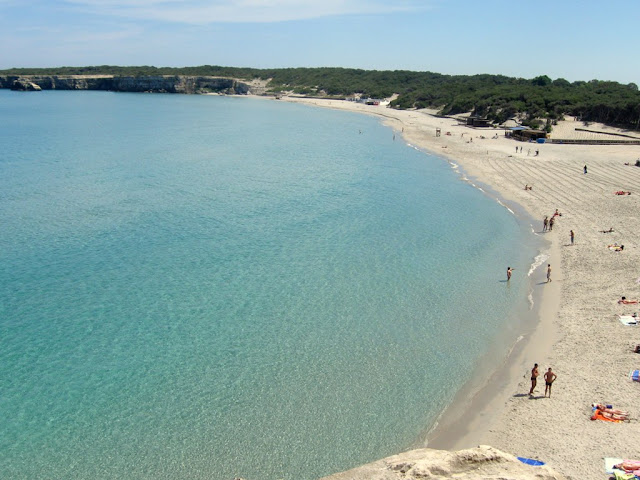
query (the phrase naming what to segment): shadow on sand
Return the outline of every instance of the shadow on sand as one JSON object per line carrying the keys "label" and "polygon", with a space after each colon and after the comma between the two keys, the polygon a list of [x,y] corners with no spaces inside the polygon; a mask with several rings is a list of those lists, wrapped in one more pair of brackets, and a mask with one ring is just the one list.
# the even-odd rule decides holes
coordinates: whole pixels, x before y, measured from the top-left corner
{"label": "shadow on sand", "polygon": [[520,393],[512,395],[514,398],[518,398],[527,397],[531,400],[536,400],[546,398],[544,395],[530,395],[527,393]]}

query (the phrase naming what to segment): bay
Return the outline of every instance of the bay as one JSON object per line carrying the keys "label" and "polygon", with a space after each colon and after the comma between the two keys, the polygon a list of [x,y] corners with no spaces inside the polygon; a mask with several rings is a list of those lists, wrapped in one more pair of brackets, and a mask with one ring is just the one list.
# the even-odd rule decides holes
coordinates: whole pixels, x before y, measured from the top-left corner
{"label": "bay", "polygon": [[393,132],[370,117],[252,98],[52,91],[24,93],[0,91],[0,223],[0,423],[0,468],[6,478],[181,478],[312,479],[390,455],[418,444],[488,351],[503,348],[496,338],[517,330],[517,313],[526,309],[527,279],[503,282],[507,265],[526,271],[536,251],[521,223],[496,201],[461,180],[445,161],[393,140]]}

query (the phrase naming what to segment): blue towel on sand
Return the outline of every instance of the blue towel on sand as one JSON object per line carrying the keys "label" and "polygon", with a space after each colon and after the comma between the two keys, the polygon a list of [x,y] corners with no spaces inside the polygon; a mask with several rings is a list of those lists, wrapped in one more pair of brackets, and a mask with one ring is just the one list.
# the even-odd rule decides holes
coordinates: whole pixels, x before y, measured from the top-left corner
{"label": "blue towel on sand", "polygon": [[544,465],[545,463],[541,461],[536,460],[522,457],[517,457],[519,461],[528,465],[539,466]]}

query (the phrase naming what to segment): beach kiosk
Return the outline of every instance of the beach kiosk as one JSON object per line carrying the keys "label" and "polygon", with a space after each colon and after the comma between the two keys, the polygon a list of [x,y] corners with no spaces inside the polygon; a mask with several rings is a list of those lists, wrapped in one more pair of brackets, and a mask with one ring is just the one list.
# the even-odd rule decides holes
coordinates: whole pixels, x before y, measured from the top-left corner
{"label": "beach kiosk", "polygon": [[530,129],[526,127],[514,127],[510,129],[512,138],[521,141],[534,142],[543,143],[547,136],[547,132],[542,130]]}
{"label": "beach kiosk", "polygon": [[478,127],[490,127],[492,123],[488,119],[475,116],[471,116],[467,117],[467,123],[466,121],[467,126]]}

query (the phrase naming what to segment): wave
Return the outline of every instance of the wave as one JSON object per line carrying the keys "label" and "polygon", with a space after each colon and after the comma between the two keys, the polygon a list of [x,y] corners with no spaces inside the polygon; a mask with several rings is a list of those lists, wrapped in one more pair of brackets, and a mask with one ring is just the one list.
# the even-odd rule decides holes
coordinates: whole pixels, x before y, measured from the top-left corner
{"label": "wave", "polygon": [[497,203],[506,209],[512,214],[515,215],[515,212],[509,207],[501,201],[498,199],[496,199]]}
{"label": "wave", "polygon": [[545,253],[541,253],[535,257],[533,262],[530,267],[529,271],[527,275],[529,277],[531,276],[533,272],[549,258],[549,255]]}

